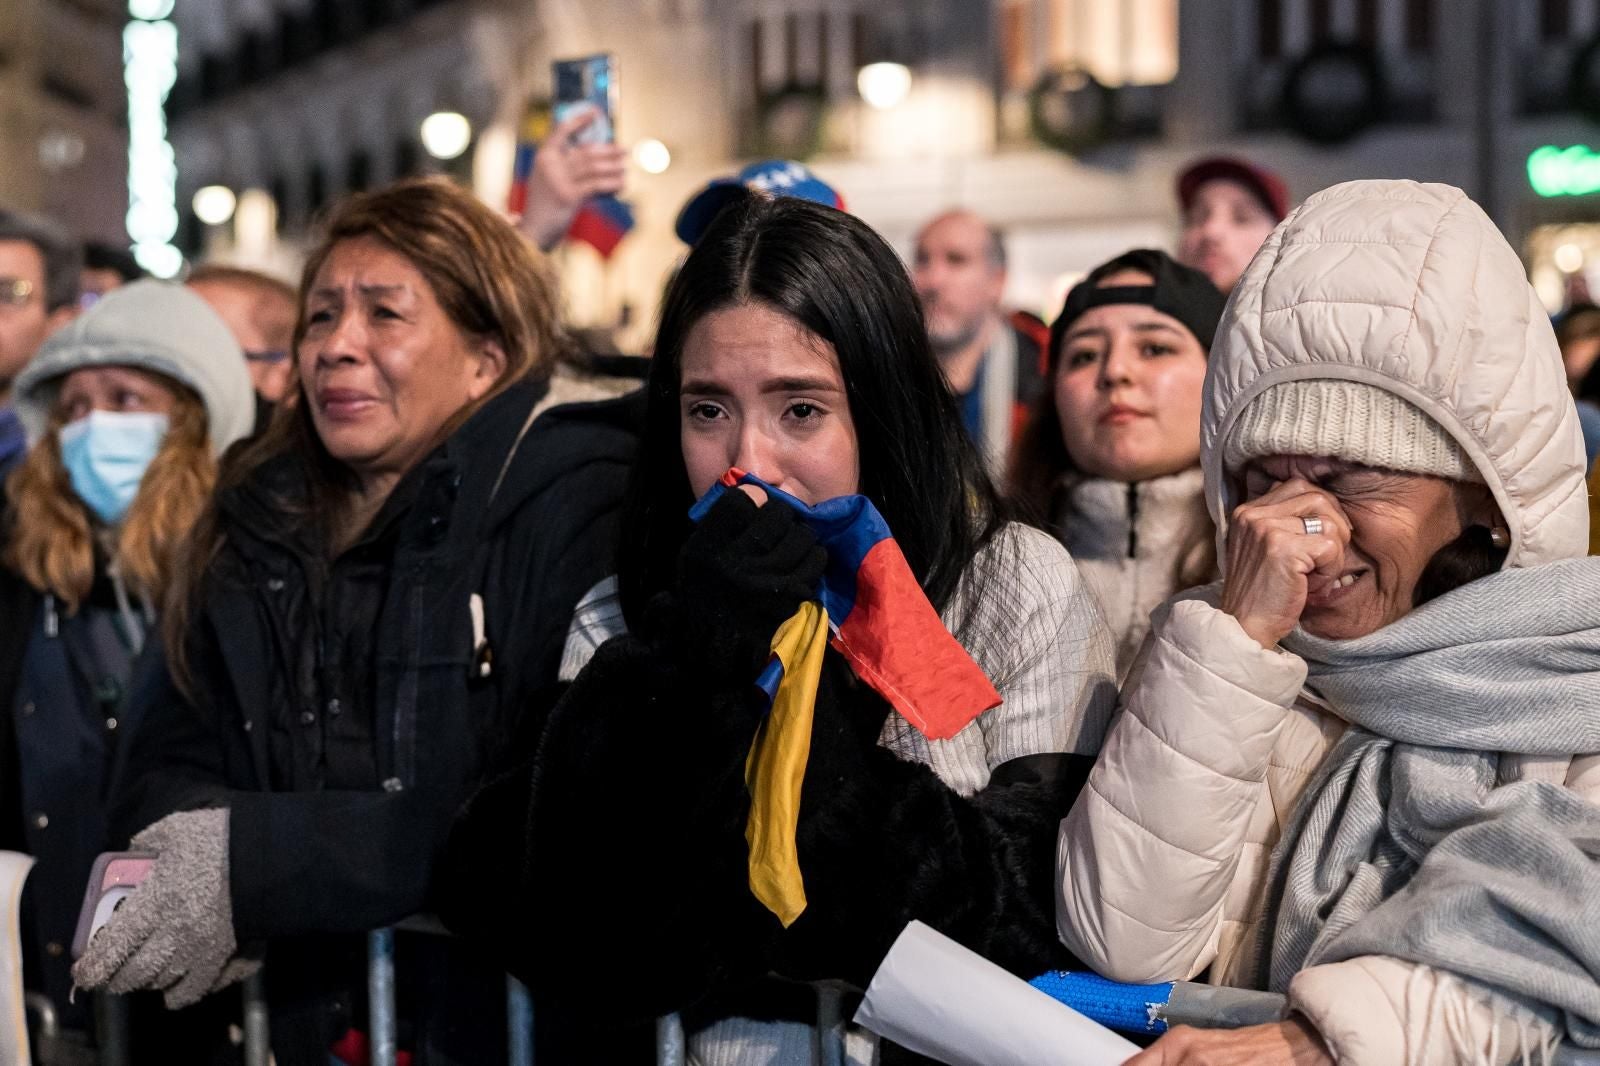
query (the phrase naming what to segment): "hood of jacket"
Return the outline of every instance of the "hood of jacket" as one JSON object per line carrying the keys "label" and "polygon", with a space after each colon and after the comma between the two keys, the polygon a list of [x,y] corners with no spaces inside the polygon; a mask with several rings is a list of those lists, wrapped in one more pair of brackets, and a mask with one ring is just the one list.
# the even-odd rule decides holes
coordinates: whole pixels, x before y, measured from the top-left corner
{"label": "hood of jacket", "polygon": [[1226,443],[1250,400],[1278,383],[1306,379],[1337,379],[1363,382],[1399,396],[1426,413],[1455,438],[1495,496],[1512,536],[1506,567],[1527,567],[1586,554],[1588,527],[1583,441],[1553,331],[1517,256],[1485,213],[1460,190],[1448,185],[1372,179],[1333,186],[1309,198],[1276,229],[1255,257],[1229,301],[1210,360],[1204,391],[1201,439],[1207,504],[1218,530],[1219,558],[1225,558],[1226,520],[1237,502],[1222,462]]}

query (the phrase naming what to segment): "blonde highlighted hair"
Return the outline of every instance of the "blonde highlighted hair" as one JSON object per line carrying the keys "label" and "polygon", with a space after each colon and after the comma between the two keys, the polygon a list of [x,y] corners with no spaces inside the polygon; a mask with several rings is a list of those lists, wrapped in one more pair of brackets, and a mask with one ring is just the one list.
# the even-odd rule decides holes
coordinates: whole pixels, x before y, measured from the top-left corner
{"label": "blonde highlighted hair", "polygon": [[[188,536],[203,512],[216,481],[217,464],[210,445],[206,410],[195,392],[163,376],[177,397],[163,444],[142,478],[138,492],[113,539],[101,546],[128,585],[148,602],[157,604],[172,581]],[[73,614],[88,597],[96,575],[97,531],[89,511],[74,490],[62,460],[58,432],[66,421],[59,405],[51,413],[48,430],[9,477],[7,488],[12,502],[13,520],[3,562],[40,593],[53,594]]]}

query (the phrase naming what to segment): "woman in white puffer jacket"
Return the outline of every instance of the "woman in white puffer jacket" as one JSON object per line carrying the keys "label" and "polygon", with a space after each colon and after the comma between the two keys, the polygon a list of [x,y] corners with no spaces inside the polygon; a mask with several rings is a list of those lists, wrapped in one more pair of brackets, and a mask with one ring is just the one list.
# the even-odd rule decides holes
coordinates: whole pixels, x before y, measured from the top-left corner
{"label": "woman in white puffer jacket", "polygon": [[1196,978],[1286,992],[1292,1012],[1284,1022],[1234,1031],[1174,1031],[1140,1056],[1140,1062],[1498,1063],[1538,1056],[1562,1039],[1600,1045],[1600,806],[1600,574],[1600,562],[1588,560],[1582,440],[1553,335],[1514,254],[1477,205],[1449,186],[1372,180],[1337,186],[1312,197],[1270,237],[1234,293],[1210,360],[1202,425],[1202,463],[1225,579],[1163,607],[1123,692],[1122,707],[1088,784],[1060,830],[1058,924],[1064,943],[1106,976],[1130,982]]}

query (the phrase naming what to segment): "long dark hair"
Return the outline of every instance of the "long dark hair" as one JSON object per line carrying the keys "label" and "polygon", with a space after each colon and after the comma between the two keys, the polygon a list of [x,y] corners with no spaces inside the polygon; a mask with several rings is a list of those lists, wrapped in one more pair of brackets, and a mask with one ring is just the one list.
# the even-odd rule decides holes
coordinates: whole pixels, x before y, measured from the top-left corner
{"label": "long dark hair", "polygon": [[860,489],[880,510],[932,604],[942,610],[960,582],[963,570],[1004,521],[999,497],[961,423],[958,408],[932,352],[919,305],[905,267],[890,247],[864,223],[841,211],[797,199],[751,196],[723,211],[694,248],[666,293],[649,379],[646,426],[626,505],[625,536],[618,567],[621,602],[630,627],[639,626],[647,599],[670,585],[689,524],[686,513],[692,501],[680,440],[681,357],[687,335],[705,316],[734,305],[761,304],[778,311],[833,347],[838,357],[859,446]]}

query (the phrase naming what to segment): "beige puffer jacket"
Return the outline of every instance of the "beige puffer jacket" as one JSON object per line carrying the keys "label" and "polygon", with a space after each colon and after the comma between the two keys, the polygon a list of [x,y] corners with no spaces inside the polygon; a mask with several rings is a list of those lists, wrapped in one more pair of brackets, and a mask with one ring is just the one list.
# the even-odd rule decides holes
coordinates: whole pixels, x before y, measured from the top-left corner
{"label": "beige puffer jacket", "polygon": [[[1274,383],[1329,377],[1367,382],[1404,397],[1449,431],[1485,476],[1514,538],[1507,566],[1533,566],[1586,553],[1587,513],[1581,437],[1551,328],[1510,248],[1481,210],[1453,187],[1386,181],[1338,185],[1312,197],[1270,237],[1235,290],[1210,360],[1201,430],[1207,501],[1222,542],[1234,500],[1222,467],[1223,446],[1246,403]],[[1262,649],[1217,603],[1215,588],[1181,598],[1159,611],[1149,640],[1124,689],[1121,709],[1087,786],[1060,830],[1058,924],[1064,943],[1112,979],[1137,982],[1195,978],[1234,984],[1261,914],[1268,857],[1300,794],[1345,724],[1303,690],[1306,665],[1290,652]],[[1522,1009],[1442,972],[1384,956],[1307,968],[1291,984],[1290,1004],[1314,1023],[1341,1064],[1504,1062],[1553,1041],[1553,1034]],[[1501,777],[1561,781],[1600,802],[1600,756],[1558,760],[1504,759]]]}

